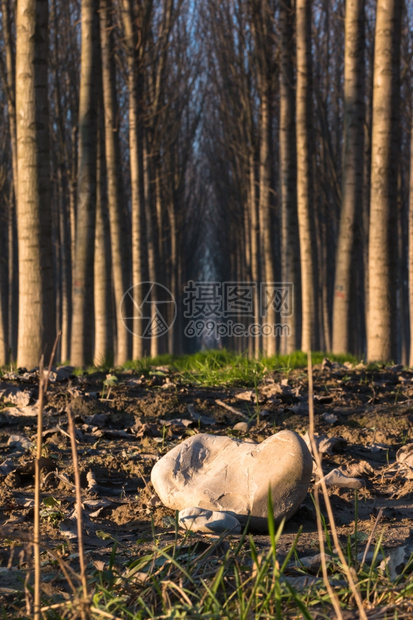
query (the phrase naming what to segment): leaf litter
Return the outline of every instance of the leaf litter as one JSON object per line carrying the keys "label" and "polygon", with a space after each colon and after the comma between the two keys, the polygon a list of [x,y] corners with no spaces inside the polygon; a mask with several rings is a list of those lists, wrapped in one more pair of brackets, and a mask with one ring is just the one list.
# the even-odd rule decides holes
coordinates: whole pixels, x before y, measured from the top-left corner
{"label": "leaf litter", "polygon": [[[88,563],[95,567],[108,567],[115,543],[117,547],[117,567],[142,559],[154,543],[167,545],[185,532],[176,532],[176,514],[162,505],[151,488],[150,473],[155,462],[178,443],[194,433],[232,434],[258,443],[281,429],[292,429],[304,436],[308,430],[308,388],[306,370],[270,371],[254,389],[233,385],[206,387],[196,385],[166,367],[158,367],[145,374],[119,370],[108,375],[98,372],[74,377],[72,366],[53,369],[44,416],[42,475],[42,529],[45,545],[77,572],[74,482],[66,410],[70,402],[74,417],[81,478],[84,515],[84,541]],[[343,542],[354,534],[355,522],[361,547],[371,534],[374,521],[380,516],[380,522],[369,545],[379,542],[385,553],[379,566],[395,580],[413,551],[413,372],[399,366],[391,368],[343,365],[326,360],[314,369],[316,440],[323,457],[322,472],[328,482],[338,532]],[[22,370],[4,374],[0,389],[0,576],[0,606],[18,605],[15,593],[25,593],[24,571],[30,568],[27,547],[33,525],[34,455],[39,372]],[[317,578],[297,576],[300,563],[316,572],[320,562],[314,542],[317,536],[316,517],[310,491],[302,507],[285,526],[276,550],[281,560],[286,557],[300,526],[303,530],[296,545],[296,560],[288,564],[291,583],[300,590]],[[69,588],[53,563],[44,557],[43,575],[49,596],[70,596]],[[269,536],[253,535],[254,544],[261,554],[270,547]],[[194,538],[200,554],[215,544],[207,535]],[[148,566],[140,560],[136,581],[147,583]]]}

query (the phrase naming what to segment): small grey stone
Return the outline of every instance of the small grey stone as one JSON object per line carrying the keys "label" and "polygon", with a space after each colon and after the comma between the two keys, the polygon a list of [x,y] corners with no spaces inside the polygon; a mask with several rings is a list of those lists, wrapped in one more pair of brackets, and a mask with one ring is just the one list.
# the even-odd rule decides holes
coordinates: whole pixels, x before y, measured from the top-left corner
{"label": "small grey stone", "polygon": [[238,520],[233,516],[225,512],[219,511],[213,511],[196,507],[189,507],[179,512],[178,519],[179,525],[187,530],[218,534],[222,533],[226,531],[236,534],[241,533],[241,526]]}
{"label": "small grey stone", "polygon": [[326,423],[330,424],[334,424],[338,421],[338,417],[334,413],[324,412],[321,417]]}
{"label": "small grey stone", "polygon": [[19,435],[11,435],[8,440],[8,446],[13,449],[16,449],[25,451],[30,449],[33,445],[33,444],[27,437]]}

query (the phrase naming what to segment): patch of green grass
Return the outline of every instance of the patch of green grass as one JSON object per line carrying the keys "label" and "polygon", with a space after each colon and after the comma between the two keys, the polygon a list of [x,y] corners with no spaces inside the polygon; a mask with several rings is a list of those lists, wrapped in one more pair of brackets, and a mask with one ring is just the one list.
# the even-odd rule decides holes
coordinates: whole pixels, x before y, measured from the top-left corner
{"label": "patch of green grass", "polygon": [[[186,355],[176,356],[168,354],[163,354],[154,358],[144,357],[138,360],[130,360],[123,365],[122,369],[129,370],[148,376],[157,372],[157,367],[165,367],[173,373],[177,373],[181,380],[188,383],[208,387],[224,385],[235,386],[256,387],[269,372],[283,372],[287,374],[297,368],[307,368],[307,354],[300,350],[288,355],[278,355],[270,357],[249,358],[246,354],[235,354],[225,349],[220,350],[209,350]],[[325,356],[333,362],[343,363],[347,361],[355,364],[360,360],[352,355],[336,355],[319,352],[312,352],[312,359],[313,365],[321,363]],[[74,369],[74,375],[92,374],[97,371],[108,373],[120,369],[114,369],[112,359],[105,359],[97,366],[91,366],[86,369],[78,368]]]}
{"label": "patch of green grass", "polygon": [[[166,366],[173,372],[177,372],[184,381],[207,387],[221,385],[236,385],[250,387],[255,387],[270,372],[279,371],[288,372],[296,368],[307,368],[307,354],[300,351],[295,352],[289,355],[279,355],[271,357],[261,357],[257,359],[253,359],[244,354],[236,354],[223,349],[203,351],[190,355],[175,356],[167,355],[162,355],[155,358],[144,358],[126,363],[124,369],[131,369],[144,373],[150,373],[156,366]],[[358,359],[351,355],[334,355],[328,354],[330,360],[342,363],[346,360],[356,364]],[[313,352],[312,356],[313,364],[319,364],[327,354],[320,352]]]}

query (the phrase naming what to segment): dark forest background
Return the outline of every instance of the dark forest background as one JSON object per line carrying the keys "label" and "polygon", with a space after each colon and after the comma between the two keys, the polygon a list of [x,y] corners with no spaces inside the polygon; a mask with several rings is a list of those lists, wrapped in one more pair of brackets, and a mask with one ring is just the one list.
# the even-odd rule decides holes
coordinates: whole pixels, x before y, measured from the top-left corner
{"label": "dark forest background", "polygon": [[[147,355],[192,351],[206,344],[267,356],[312,348],[412,364],[413,276],[412,52],[413,12],[404,0],[46,0],[1,0],[0,27],[0,291],[0,365],[16,361],[21,366],[32,367],[51,349],[57,332],[62,330],[57,359],[79,366],[111,360],[118,364]],[[231,317],[246,327],[245,335],[203,338],[202,328],[195,339],[184,336],[192,317],[183,315],[189,282],[244,283],[253,311]],[[177,301],[177,317],[169,332],[156,331],[144,340],[138,310],[146,289],[135,285],[150,281],[164,285]],[[292,285],[294,311],[284,313],[278,298],[260,313],[260,285]],[[275,333],[250,336],[249,325],[284,325]],[[163,289],[151,290],[154,321]],[[205,318],[228,324],[228,320],[211,311]],[[129,332],[125,327],[124,316],[134,317]]]}

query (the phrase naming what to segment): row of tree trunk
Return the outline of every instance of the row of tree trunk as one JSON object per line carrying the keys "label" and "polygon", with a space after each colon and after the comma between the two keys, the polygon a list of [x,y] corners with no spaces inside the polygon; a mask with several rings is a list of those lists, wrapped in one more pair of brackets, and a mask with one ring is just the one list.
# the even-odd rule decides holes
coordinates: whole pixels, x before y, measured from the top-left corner
{"label": "row of tree trunk", "polygon": [[[269,356],[302,348],[352,352],[372,360],[413,360],[410,324],[413,314],[412,68],[411,11],[399,0],[325,0],[314,6],[311,0],[70,0],[1,0],[0,78],[1,136],[6,147],[1,156],[0,193],[1,243],[0,364],[16,360],[19,366],[32,367],[51,351],[57,332],[62,331],[57,357],[78,366],[113,363],[196,348],[213,331],[212,344]],[[220,282],[220,291],[243,288],[252,308],[233,317],[205,314],[197,324],[185,310],[186,284],[192,282]],[[230,335],[231,320],[248,328],[240,335]],[[160,329],[165,319],[170,330]]]}
{"label": "row of tree trunk", "polygon": [[[231,248],[232,263],[216,262],[217,279],[239,279],[252,282],[292,283],[294,291],[294,313],[262,316],[257,302],[253,321],[261,325],[278,321],[277,337],[256,337],[253,349],[271,356],[275,350],[288,353],[300,348],[330,350],[337,354],[350,352],[375,360],[402,360],[407,364],[411,329],[408,315],[407,256],[413,253],[413,243],[407,244],[407,224],[413,197],[408,192],[412,90],[411,51],[411,11],[403,10],[403,0],[380,1],[354,0],[316,5],[309,0],[262,1],[242,0],[209,4],[207,32],[215,34],[209,47],[215,96],[210,115],[205,121],[204,137],[209,166],[215,166],[214,191],[220,244]],[[216,168],[216,129],[211,119],[219,118],[220,174]],[[235,251],[240,239],[245,239],[246,253]],[[224,24],[233,23],[234,35],[228,38]],[[239,350],[252,345],[244,339],[238,339]]]}

